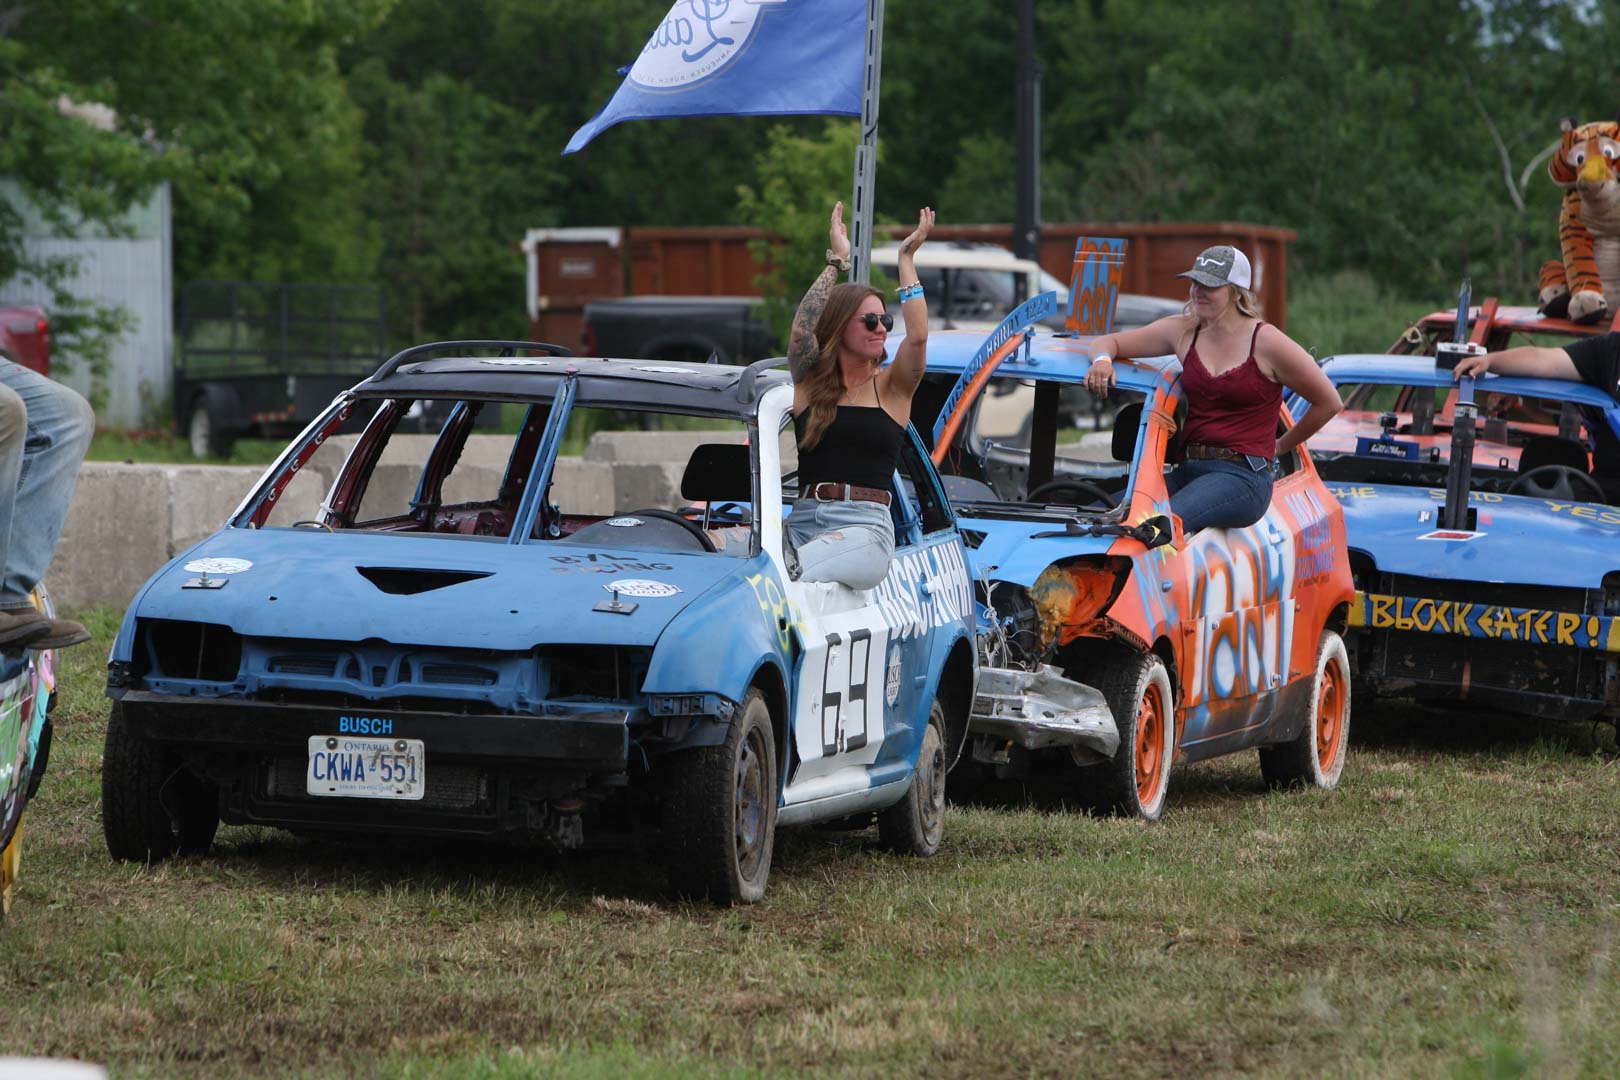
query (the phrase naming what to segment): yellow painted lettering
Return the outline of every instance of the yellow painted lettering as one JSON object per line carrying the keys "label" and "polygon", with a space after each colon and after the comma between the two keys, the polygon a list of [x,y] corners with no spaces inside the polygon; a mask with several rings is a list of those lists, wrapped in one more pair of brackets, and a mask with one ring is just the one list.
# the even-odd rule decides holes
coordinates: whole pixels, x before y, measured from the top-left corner
{"label": "yellow painted lettering", "polygon": [[1598,519],[1597,511],[1593,507],[1585,506],[1575,506],[1571,508],[1571,514],[1584,520],[1592,520],[1594,521]]}
{"label": "yellow painted lettering", "polygon": [[1372,606],[1371,617],[1371,626],[1376,629],[1385,629],[1394,625],[1395,621],[1392,611],[1395,604],[1395,598],[1381,595],[1370,595],[1369,599]]}
{"label": "yellow painted lettering", "polygon": [[1394,625],[1397,630],[1412,630],[1414,625],[1412,617],[1410,613],[1409,602],[1407,598],[1399,598],[1397,606]]}
{"label": "yellow painted lettering", "polygon": [[1553,613],[1548,611],[1536,612],[1531,628],[1537,643],[1544,644],[1548,643],[1548,633],[1550,620]]}
{"label": "yellow painted lettering", "polygon": [[1455,632],[1463,636],[1472,637],[1472,631],[1468,620],[1473,610],[1474,604],[1460,604],[1453,610],[1453,628]]}
{"label": "yellow painted lettering", "polygon": [[1439,613],[1433,600],[1428,598],[1420,598],[1413,604],[1411,612],[1411,619],[1416,628],[1424,632],[1432,632]]}
{"label": "yellow painted lettering", "polygon": [[1555,644],[1566,646],[1573,646],[1575,642],[1573,635],[1580,623],[1580,615],[1560,611],[1557,616],[1555,635]]}

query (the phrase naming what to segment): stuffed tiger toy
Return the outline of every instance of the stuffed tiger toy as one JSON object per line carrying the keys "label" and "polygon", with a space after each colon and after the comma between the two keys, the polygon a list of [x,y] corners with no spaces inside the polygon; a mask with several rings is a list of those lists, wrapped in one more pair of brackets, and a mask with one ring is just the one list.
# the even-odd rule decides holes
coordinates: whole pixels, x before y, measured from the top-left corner
{"label": "stuffed tiger toy", "polygon": [[1617,162],[1620,158],[1620,121],[1595,122],[1577,126],[1571,117],[1561,122],[1562,140],[1559,150],[1548,163],[1550,179],[1568,192],[1563,201],[1560,222],[1561,260],[1548,261],[1541,269],[1540,308],[1545,315],[1586,323],[1599,321],[1620,305],[1620,181],[1617,177]]}

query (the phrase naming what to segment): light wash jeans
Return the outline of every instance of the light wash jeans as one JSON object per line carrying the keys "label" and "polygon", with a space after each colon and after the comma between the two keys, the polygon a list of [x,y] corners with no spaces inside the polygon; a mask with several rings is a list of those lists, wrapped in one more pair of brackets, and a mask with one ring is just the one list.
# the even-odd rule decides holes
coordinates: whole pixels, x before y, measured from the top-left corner
{"label": "light wash jeans", "polygon": [[1184,530],[1187,534],[1206,527],[1236,528],[1253,524],[1262,518],[1269,506],[1273,483],[1275,460],[1249,455],[1244,463],[1215,459],[1191,459],[1177,466],[1165,479],[1172,511],[1182,518]]}
{"label": "light wash jeans", "polygon": [[48,569],[68,511],[78,472],[94,431],[94,414],[88,403],[74,391],[5,358],[0,358],[0,609],[13,609],[29,606],[29,594]]}
{"label": "light wash jeans", "polygon": [[802,581],[834,581],[861,590],[874,588],[887,574],[894,552],[895,543],[892,519],[889,508],[873,502],[857,501],[821,501],[802,496],[794,504],[785,526],[798,555]]}

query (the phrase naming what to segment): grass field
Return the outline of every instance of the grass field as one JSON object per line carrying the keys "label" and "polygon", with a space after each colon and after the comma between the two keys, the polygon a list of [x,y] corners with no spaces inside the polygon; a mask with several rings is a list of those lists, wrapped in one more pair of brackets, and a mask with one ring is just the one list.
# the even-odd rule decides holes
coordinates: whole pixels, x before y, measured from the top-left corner
{"label": "grass field", "polygon": [[111,864],[99,833],[99,766],[105,711],[99,672],[114,619],[97,616],[98,642],[68,652],[51,769],[30,812],[17,906],[0,932],[0,1052],[73,1056],[109,1063],[116,1075],[457,1077],[843,1074],[961,1076],[1088,1075],[1595,1076],[1620,1074],[1609,1008],[1620,990],[1620,799],[1612,740],[1581,729],[1551,732],[1404,707],[1363,733],[1337,793],[1266,794],[1252,755],[1177,771],[1163,823],[1100,821],[1065,812],[1057,795],[949,812],[944,853],[927,862],[879,854],[870,835],[785,831],[765,903],[736,911],[667,901],[657,865],[625,854],[555,857],[536,849],[321,842],[257,829],[222,828],[215,854],[152,867]]}

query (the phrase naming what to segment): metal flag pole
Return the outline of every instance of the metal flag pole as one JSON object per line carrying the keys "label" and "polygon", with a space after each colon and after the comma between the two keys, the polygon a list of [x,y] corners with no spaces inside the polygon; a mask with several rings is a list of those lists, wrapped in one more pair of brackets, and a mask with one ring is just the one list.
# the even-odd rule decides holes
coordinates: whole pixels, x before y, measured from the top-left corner
{"label": "metal flag pole", "polygon": [[870,283],[870,253],[874,208],[882,44],[884,0],[868,0],[868,10],[861,124],[861,141],[855,152],[850,224],[852,270],[851,281],[863,284]]}

